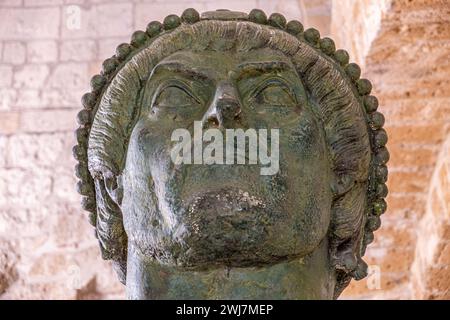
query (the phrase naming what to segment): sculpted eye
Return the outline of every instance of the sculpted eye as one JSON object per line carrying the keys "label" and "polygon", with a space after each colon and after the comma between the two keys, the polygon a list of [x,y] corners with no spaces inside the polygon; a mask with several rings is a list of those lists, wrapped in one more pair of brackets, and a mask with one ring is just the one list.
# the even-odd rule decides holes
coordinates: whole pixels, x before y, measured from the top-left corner
{"label": "sculpted eye", "polygon": [[169,85],[162,89],[159,93],[155,101],[154,105],[160,107],[186,107],[197,106],[201,104],[200,100],[195,97],[188,89],[179,85]]}
{"label": "sculpted eye", "polygon": [[288,87],[282,83],[278,81],[269,81],[259,88],[256,92],[253,97],[253,101],[258,104],[264,105],[275,106],[291,106],[296,103],[295,99],[293,95]]}

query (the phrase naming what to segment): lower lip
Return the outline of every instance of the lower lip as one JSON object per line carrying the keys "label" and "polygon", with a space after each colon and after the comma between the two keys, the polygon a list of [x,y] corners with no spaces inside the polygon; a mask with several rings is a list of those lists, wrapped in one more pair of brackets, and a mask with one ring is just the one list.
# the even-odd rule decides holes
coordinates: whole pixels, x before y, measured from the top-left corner
{"label": "lower lip", "polygon": [[238,189],[223,189],[223,188],[216,191],[211,191],[198,193],[190,198],[189,205],[189,211],[193,213],[199,210],[199,206],[215,211],[221,216],[231,216],[237,214],[242,214],[251,213],[256,209],[261,209],[265,208],[265,203],[258,197],[250,195],[249,192]]}

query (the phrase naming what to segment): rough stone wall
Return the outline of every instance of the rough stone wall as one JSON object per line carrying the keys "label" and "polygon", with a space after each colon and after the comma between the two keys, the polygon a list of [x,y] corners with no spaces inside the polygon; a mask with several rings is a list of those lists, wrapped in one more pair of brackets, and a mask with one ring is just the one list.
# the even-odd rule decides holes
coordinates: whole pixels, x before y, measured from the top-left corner
{"label": "rough stone wall", "polygon": [[[86,218],[79,208],[79,198],[74,191],[73,167],[75,163],[69,151],[75,142],[72,132],[75,128],[74,118],[80,103],[80,96],[88,87],[90,76],[98,71],[99,60],[105,58],[110,39],[115,41],[132,33],[132,5],[121,3],[112,5],[98,4],[83,4],[81,14],[81,29],[77,28],[73,7],[64,5],[62,1],[25,1],[0,1],[0,271],[0,294],[2,299],[27,298],[69,299],[91,297],[122,297],[123,287],[116,281],[108,264],[100,259],[96,242],[91,229],[86,224]],[[98,18],[95,22],[87,15],[95,12]],[[116,23],[107,25],[108,19],[113,19]]]}
{"label": "rough stone wall", "polygon": [[333,13],[332,16],[331,31],[333,38],[340,48],[345,48],[350,54],[351,59],[359,65],[364,71],[365,59],[371,47],[372,43],[377,35],[381,25],[382,19],[390,7],[391,0],[334,0],[332,4]]}
{"label": "rough stone wall", "polygon": [[[389,135],[388,147],[391,154],[388,185],[390,192],[387,199],[388,209],[382,220],[382,227],[375,234],[375,242],[368,248],[366,258],[372,267],[372,276],[359,282],[354,282],[344,293],[343,298],[392,298],[396,299],[423,298],[449,298],[450,279],[447,275],[449,251],[443,251],[450,238],[450,234],[440,230],[440,224],[444,226],[449,223],[449,197],[437,202],[438,191],[448,186],[448,179],[439,185],[438,178],[433,178],[433,173],[448,160],[449,144],[442,144],[450,130],[450,2],[443,0],[400,0],[384,1],[366,0],[360,1],[334,0],[331,33],[337,35],[338,47],[347,46],[351,57],[357,57],[360,63],[365,65],[363,76],[373,81],[373,93],[380,99],[380,109],[386,116],[386,129]],[[430,224],[431,220],[439,226],[434,229]],[[447,160],[437,161],[439,154]],[[430,258],[430,247],[435,251]],[[414,260],[415,270],[410,272]],[[433,263],[438,263],[435,269],[431,268]],[[353,28],[359,31],[352,35]]]}
{"label": "rough stone wall", "polygon": [[99,72],[102,60],[112,55],[117,44],[127,41],[134,30],[143,29],[150,20],[161,20],[169,13],[180,14],[185,7],[193,7],[200,11],[224,8],[247,11],[258,6],[268,13],[279,11],[289,19],[299,19],[308,27],[316,27],[325,35],[331,34],[339,48],[347,48],[352,59],[363,66],[364,76],[373,81],[375,95],[379,97],[382,112],[386,115],[390,139],[388,146],[391,152],[388,209],[383,218],[382,228],[375,233],[375,242],[367,250],[367,259],[372,268],[370,278],[352,284],[343,294],[343,298],[449,298],[449,191],[449,143],[442,144],[449,131],[450,115],[450,6],[447,0],[224,0],[1,0],[0,5],[0,299],[35,298],[87,299],[94,298],[124,298],[124,290],[117,280],[108,263],[101,260],[97,244],[85,215],[81,212],[73,174],[74,161],[70,151],[74,143],[75,115],[80,107],[80,96],[87,91],[90,77]]}
{"label": "rough stone wall", "polygon": [[430,186],[426,206],[426,212],[417,228],[417,241],[415,253],[415,259],[412,266],[412,293],[414,298],[421,299],[450,299],[450,290],[449,286],[450,280],[450,134],[443,145],[435,167]]}

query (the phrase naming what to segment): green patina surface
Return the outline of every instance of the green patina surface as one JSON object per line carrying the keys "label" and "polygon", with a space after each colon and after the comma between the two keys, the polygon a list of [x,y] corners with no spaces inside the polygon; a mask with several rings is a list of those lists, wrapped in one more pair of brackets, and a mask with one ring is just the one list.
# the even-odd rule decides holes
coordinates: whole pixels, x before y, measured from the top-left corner
{"label": "green patina surface", "polygon": [[[371,85],[367,79],[359,79],[361,71],[357,65],[350,63],[346,51],[335,49],[332,39],[322,38],[316,29],[305,30],[299,21],[287,22],[281,14],[273,14],[269,18],[259,9],[248,14],[224,11],[204,13],[201,17],[194,9],[187,9],[180,18],[174,15],[168,16],[163,23],[151,22],[145,31],[134,32],[131,43],[119,45],[115,56],[105,61],[103,73],[91,80],[93,91],[83,96],[84,109],[78,116],[77,144],[73,153],[79,162],[76,171],[80,180],[78,190],[83,196],[83,207],[91,212],[90,221],[95,227],[104,259],[113,260],[122,283],[126,283],[128,297],[134,299],[335,299],[352,278],[359,279],[365,277],[367,266],[361,258],[380,223],[380,215],[387,209],[385,204],[388,153],[385,147],[387,136],[382,127],[385,118],[377,111],[378,101],[370,95]],[[261,175],[261,164],[175,164],[170,155],[173,147],[172,133],[181,128],[194,137],[196,121],[204,130],[213,129],[225,134],[229,129],[279,129],[279,170],[270,175]]]}

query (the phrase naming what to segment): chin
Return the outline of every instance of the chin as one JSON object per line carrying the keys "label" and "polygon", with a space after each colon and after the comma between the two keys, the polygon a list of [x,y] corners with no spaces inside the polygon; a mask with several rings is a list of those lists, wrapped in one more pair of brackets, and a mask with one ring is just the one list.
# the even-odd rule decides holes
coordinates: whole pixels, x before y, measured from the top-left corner
{"label": "chin", "polygon": [[[270,252],[260,244],[254,244],[250,246],[246,245],[245,241],[232,241],[234,242],[227,241],[217,244],[213,244],[209,241],[201,241],[194,243],[178,256],[175,263],[172,265],[182,269],[194,271],[201,271],[222,268],[234,268],[259,267],[276,264],[277,263],[290,260],[291,256],[287,255],[280,256],[275,252]],[[215,239],[218,243],[221,239]]]}
{"label": "chin", "polygon": [[292,241],[279,240],[280,231],[290,224],[286,219],[286,215],[275,206],[265,202],[262,198],[239,189],[220,189],[220,190],[198,193],[189,198],[182,214],[182,235],[169,246],[155,251],[165,253],[162,263],[188,270],[204,270],[218,268],[256,267],[275,264],[287,260],[298,255],[298,246],[292,245]]}
{"label": "chin", "polygon": [[[257,267],[272,265],[304,256],[311,252],[317,245],[317,234],[310,234],[303,224],[318,219],[316,213],[309,219],[302,215],[302,210],[289,211],[286,206],[287,201],[280,201],[264,193],[259,185],[254,183],[253,188],[245,187],[208,185],[189,192],[177,192],[165,205],[174,223],[169,225],[148,226],[140,230],[146,235],[138,234],[132,238],[142,241],[133,241],[143,254],[160,264],[185,270],[201,271],[211,269]],[[181,190],[186,191],[185,185],[178,184]]]}

